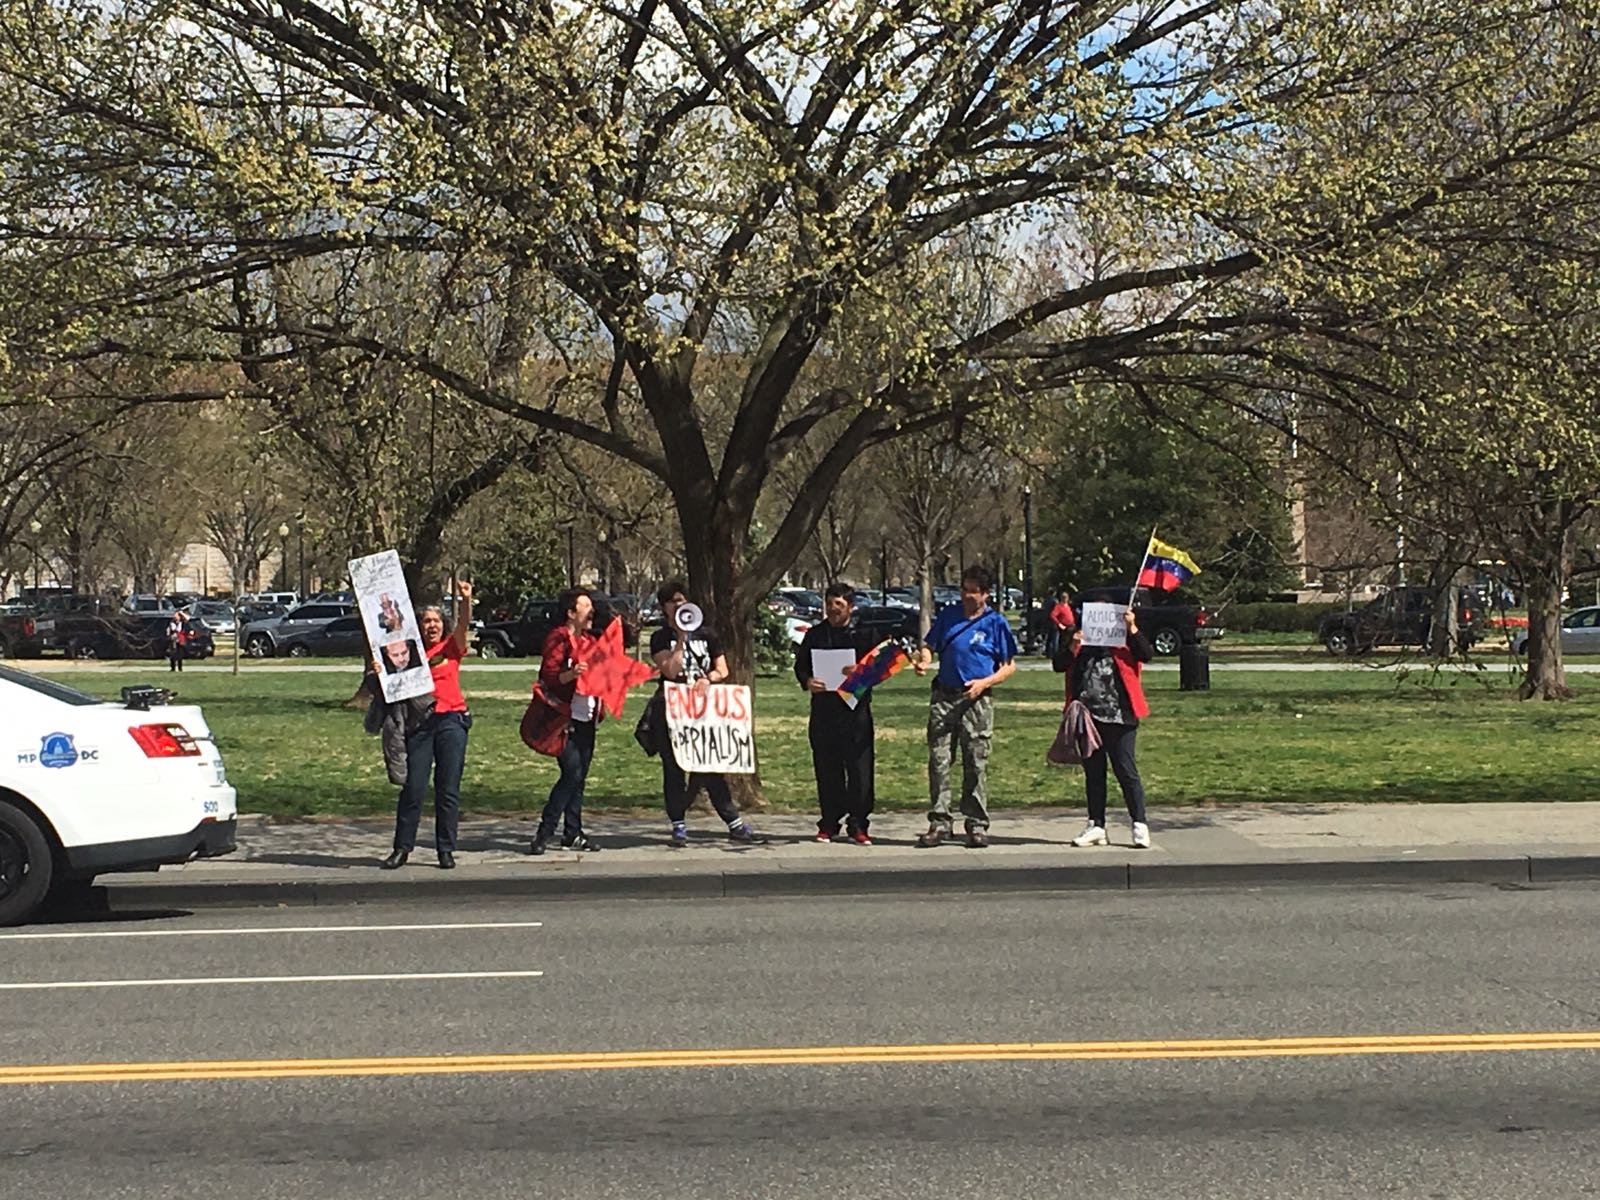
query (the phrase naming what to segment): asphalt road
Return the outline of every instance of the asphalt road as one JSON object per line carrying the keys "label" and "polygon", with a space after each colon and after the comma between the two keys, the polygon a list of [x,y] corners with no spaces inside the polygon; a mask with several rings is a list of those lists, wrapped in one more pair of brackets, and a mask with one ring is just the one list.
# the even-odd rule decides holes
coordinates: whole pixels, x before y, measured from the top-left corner
{"label": "asphalt road", "polygon": [[[400,1191],[470,1196],[710,1197],[1333,1196],[1586,1196],[1600,1190],[1600,1049],[1509,1049],[1527,1033],[1600,1032],[1600,887],[1544,891],[1473,888],[742,901],[420,905],[176,914],[0,931],[0,1196],[371,1196]],[[692,1050],[744,1050],[778,1062],[687,1065]],[[47,1063],[74,1082],[21,1082]],[[1416,1042],[1416,1035],[1470,1035],[1474,1044]]]}

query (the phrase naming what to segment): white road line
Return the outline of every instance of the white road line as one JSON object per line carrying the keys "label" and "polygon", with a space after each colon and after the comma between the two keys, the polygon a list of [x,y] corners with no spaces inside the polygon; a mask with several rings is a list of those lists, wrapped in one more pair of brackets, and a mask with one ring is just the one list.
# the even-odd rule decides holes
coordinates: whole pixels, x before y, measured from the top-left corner
{"label": "white road line", "polygon": [[0,984],[0,991],[109,989],[114,988],[281,984],[433,980],[540,978],[543,971],[483,971],[467,972],[370,974],[234,977],[65,981],[9,983]]}
{"label": "white road line", "polygon": [[67,940],[158,937],[211,936],[243,936],[269,934],[355,933],[390,932],[444,931],[542,928],[542,922],[507,922],[271,927],[210,928],[198,929],[152,929],[36,932],[0,934],[0,941],[27,940]]}

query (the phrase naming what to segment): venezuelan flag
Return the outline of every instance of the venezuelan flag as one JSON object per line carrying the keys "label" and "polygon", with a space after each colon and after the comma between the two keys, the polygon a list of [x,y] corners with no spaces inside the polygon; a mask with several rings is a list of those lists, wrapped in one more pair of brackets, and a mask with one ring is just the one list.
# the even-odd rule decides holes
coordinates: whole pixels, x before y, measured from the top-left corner
{"label": "venezuelan flag", "polygon": [[1151,588],[1162,591],[1172,591],[1186,583],[1202,571],[1188,554],[1177,548],[1153,538],[1149,543],[1137,580],[1137,586]]}
{"label": "venezuelan flag", "polygon": [[876,646],[859,661],[837,690],[839,694],[860,697],[873,687],[884,682],[908,664],[910,660],[908,652],[901,643],[891,639]]}

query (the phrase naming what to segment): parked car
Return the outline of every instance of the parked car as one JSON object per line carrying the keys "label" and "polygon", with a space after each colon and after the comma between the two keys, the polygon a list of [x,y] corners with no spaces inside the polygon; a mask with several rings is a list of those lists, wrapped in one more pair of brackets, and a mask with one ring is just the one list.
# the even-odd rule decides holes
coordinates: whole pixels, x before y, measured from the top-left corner
{"label": "parked car", "polygon": [[233,634],[236,630],[236,621],[232,604],[226,601],[210,600],[202,600],[191,603],[188,608],[190,615],[201,622],[213,635],[222,634]]}
{"label": "parked car", "polygon": [[17,610],[0,615],[0,659],[37,657],[43,648],[43,638],[38,634],[36,613],[31,606],[16,606]]}
{"label": "parked car", "polygon": [[521,615],[510,620],[486,622],[477,632],[473,647],[481,658],[534,656],[542,653],[543,643],[550,630],[566,618],[558,599],[536,598],[525,602]]}
{"label": "parked car", "polygon": [[824,615],[824,597],[818,592],[809,588],[785,587],[777,589],[776,595],[780,596],[789,601],[793,608],[794,615],[804,620],[813,621],[822,619]]}
{"label": "parked car", "polygon": [[885,605],[859,605],[855,608],[854,620],[857,627],[871,634],[875,642],[891,638],[920,638],[920,615],[917,610]]}
{"label": "parked car", "polygon": [[236,617],[236,627],[240,628],[253,622],[265,621],[281,617],[289,611],[288,607],[281,604],[262,602],[239,603],[235,609]]}
{"label": "parked car", "polygon": [[[1423,586],[1404,586],[1394,588],[1357,609],[1324,614],[1318,625],[1317,638],[1331,654],[1342,656],[1366,653],[1379,646],[1427,646],[1437,595],[1436,589]],[[1474,608],[1470,593],[1463,592],[1458,602],[1458,650],[1464,653],[1482,636],[1483,613]]]}
{"label": "parked car", "polygon": [[[1575,610],[1562,618],[1559,638],[1562,655],[1600,654],[1600,605]],[[1513,642],[1514,653],[1525,656],[1529,633],[1524,629],[1517,633]]]}
{"label": "parked car", "polygon": [[363,620],[358,613],[340,617],[319,627],[292,634],[281,639],[277,645],[277,653],[282,656],[293,657],[320,656],[353,657],[365,661],[369,655],[368,645]]}
{"label": "parked car", "polygon": [[[1183,646],[1208,642],[1224,637],[1225,630],[1212,622],[1204,605],[1193,600],[1181,589],[1169,593],[1141,587],[1134,594],[1134,613],[1139,626],[1149,639],[1156,654],[1162,656],[1177,655]],[[1132,585],[1128,583],[1115,583],[1085,589],[1072,597],[1071,605],[1076,619],[1081,622],[1083,603],[1111,603],[1123,607],[1127,605]]]}
{"label": "parked car", "polygon": [[246,654],[256,658],[276,656],[278,647],[284,640],[319,628],[351,613],[353,605],[341,603],[307,603],[291,609],[281,616],[247,624],[239,632],[240,645]]}
{"label": "parked car", "polygon": [[238,600],[241,605],[254,605],[258,604],[275,605],[280,605],[286,610],[292,608],[301,602],[298,594],[292,591],[270,592],[248,593],[239,596]]}
{"label": "parked car", "polygon": [[0,719],[10,740],[0,768],[0,926],[25,922],[50,897],[84,888],[99,874],[146,869],[229,853],[235,848],[236,792],[226,781],[222,758],[200,708],[165,704],[168,694],[158,688],[125,688],[123,703],[110,702],[23,671],[0,666]]}
{"label": "parked car", "polygon": [[920,610],[921,600],[921,593],[919,588],[905,587],[890,588],[883,594],[885,606]]}
{"label": "parked car", "polygon": [[[166,658],[171,614],[130,614],[107,605],[42,616],[34,622],[40,642],[39,652],[55,651],[79,660]],[[214,656],[215,648],[211,633],[198,621],[190,620],[186,625],[185,659],[202,659]]]}
{"label": "parked car", "polygon": [[170,597],[150,594],[137,594],[126,597],[122,606],[124,611],[131,614],[170,614],[176,612],[178,607]]}

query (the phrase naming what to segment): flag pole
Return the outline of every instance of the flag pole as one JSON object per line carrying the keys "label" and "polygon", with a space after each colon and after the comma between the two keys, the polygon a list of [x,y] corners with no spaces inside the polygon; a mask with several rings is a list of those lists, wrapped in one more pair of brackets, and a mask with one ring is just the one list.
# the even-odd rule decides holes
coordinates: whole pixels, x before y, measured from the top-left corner
{"label": "flag pole", "polygon": [[1136,570],[1135,578],[1129,596],[1127,607],[1132,609],[1139,584],[1139,578],[1150,555],[1155,539],[1158,526],[1154,526],[1152,530],[1144,553]]}

